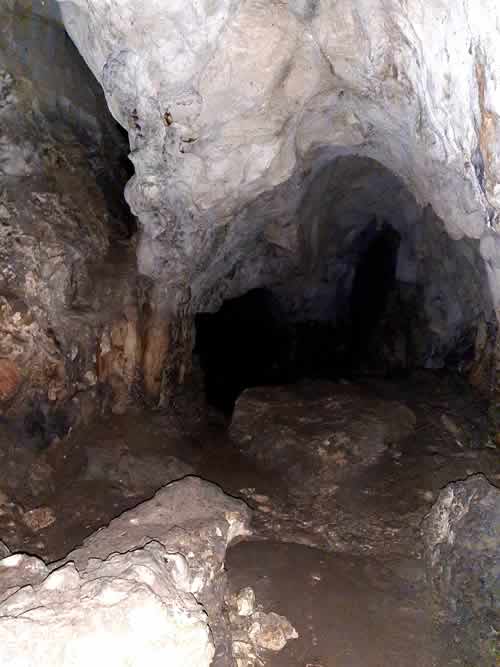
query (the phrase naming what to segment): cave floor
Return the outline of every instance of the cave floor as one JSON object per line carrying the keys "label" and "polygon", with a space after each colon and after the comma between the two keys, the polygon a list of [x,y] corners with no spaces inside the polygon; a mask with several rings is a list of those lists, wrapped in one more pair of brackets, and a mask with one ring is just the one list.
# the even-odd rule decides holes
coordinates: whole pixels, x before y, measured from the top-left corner
{"label": "cave floor", "polygon": [[419,525],[440,490],[447,483],[481,471],[496,485],[500,480],[499,454],[487,437],[486,406],[469,389],[451,377],[423,373],[408,381],[363,380],[363,391],[403,402],[416,415],[416,426],[407,438],[324,491],[312,488],[297,494],[285,470],[270,470],[249,460],[232,442],[222,421],[202,422],[185,414],[142,413],[104,418],[67,439],[40,451],[18,439],[12,446],[12,431],[1,434],[11,444],[2,449],[0,484],[0,537],[12,551],[24,551],[51,561],[61,558],[99,527],[150,496],[166,482],[193,473],[218,484],[228,493],[242,498],[253,508],[253,536],[229,549],[226,562],[232,591],[251,585],[262,608],[286,615],[300,634],[279,653],[270,655],[265,663],[273,667],[381,667],[390,664],[400,667],[443,667],[462,664],[454,655],[454,639],[430,611],[423,569]]}

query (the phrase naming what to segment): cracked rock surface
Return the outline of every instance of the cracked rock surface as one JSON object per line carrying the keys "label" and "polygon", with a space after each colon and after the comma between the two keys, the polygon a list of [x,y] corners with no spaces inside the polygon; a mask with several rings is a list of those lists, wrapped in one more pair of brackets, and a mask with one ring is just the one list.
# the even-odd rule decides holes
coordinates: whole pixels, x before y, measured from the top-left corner
{"label": "cracked rock surface", "polygon": [[163,487],[152,499],[125,513],[89,538],[62,561],[49,565],[37,558],[20,554],[8,556],[0,562],[0,659],[3,664],[27,667],[31,665],[88,665],[89,661],[109,665],[143,665],[147,662],[183,666],[231,665],[231,635],[222,608],[225,589],[224,559],[227,546],[238,537],[248,534],[249,511],[245,504],[227,496],[216,486],[193,476]]}
{"label": "cracked rock surface", "polygon": [[446,609],[451,625],[450,634],[460,646],[465,658],[475,664],[493,665],[499,654],[498,631],[500,620],[500,489],[489,482],[483,474],[476,474],[463,481],[453,482],[443,489],[423,524],[423,534],[425,542],[428,573],[436,601],[440,607]]}
{"label": "cracked rock surface", "polygon": [[[123,164],[129,145],[108,112],[102,92],[61,27],[49,18],[37,15],[34,7],[27,7],[3,2],[0,11],[0,410],[3,417],[27,418],[27,430],[39,447],[64,436],[75,421],[86,421],[100,400],[97,385],[101,382],[98,359],[107,353],[99,343],[114,326],[113,345],[125,348],[116,329],[133,320],[136,275],[134,250],[125,243],[133,221],[121,194],[128,174]],[[119,394],[120,377],[129,376],[129,366],[121,360],[115,364],[115,394]],[[123,384],[128,385],[118,402],[126,403],[131,377]]]}

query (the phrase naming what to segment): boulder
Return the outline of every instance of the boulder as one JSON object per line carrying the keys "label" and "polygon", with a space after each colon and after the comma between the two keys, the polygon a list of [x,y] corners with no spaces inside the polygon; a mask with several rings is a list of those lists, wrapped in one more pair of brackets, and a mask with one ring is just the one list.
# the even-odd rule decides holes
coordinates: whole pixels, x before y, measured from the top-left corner
{"label": "boulder", "polygon": [[344,475],[352,472],[361,466],[373,463],[392,445],[410,435],[416,424],[415,414],[402,403],[380,399],[367,394],[355,385],[305,381],[296,385],[254,388],[244,391],[237,401],[230,430],[231,436],[244,452],[268,468],[280,471],[286,470],[294,494],[309,493],[313,484],[318,492]]}
{"label": "boulder", "polygon": [[232,665],[230,629],[222,610],[225,591],[224,557],[228,544],[237,537],[248,533],[249,510],[242,502],[226,496],[218,487],[195,477],[190,477],[162,488],[152,499],[125,513],[90,537],[62,561],[47,565],[37,558],[21,554],[9,556],[0,561],[0,663],[14,667],[103,664],[111,666],[141,666],[147,664],[167,664],[171,667],[208,667],[214,658],[222,665]]}
{"label": "boulder", "polygon": [[444,611],[445,619],[454,627],[456,636],[467,664],[492,667],[499,655],[499,647],[495,646],[500,626],[500,489],[494,486],[480,473],[462,481],[451,483],[443,489],[423,524],[423,531],[428,575],[438,607]]}

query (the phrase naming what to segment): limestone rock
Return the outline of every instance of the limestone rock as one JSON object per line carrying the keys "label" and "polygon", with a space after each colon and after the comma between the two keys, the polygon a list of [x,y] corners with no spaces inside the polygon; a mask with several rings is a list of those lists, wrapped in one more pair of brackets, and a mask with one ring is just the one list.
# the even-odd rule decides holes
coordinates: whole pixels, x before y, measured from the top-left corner
{"label": "limestone rock", "polygon": [[0,562],[0,601],[4,601],[14,592],[21,590],[25,590],[29,592],[29,587],[41,583],[48,575],[49,569],[41,559],[24,554],[13,554],[3,558]]}
{"label": "limestone rock", "polygon": [[169,577],[163,548],[158,544],[151,543],[148,548],[123,554],[117,554],[104,561],[95,561],[85,573],[81,573],[70,563],[54,571],[40,583],[31,588],[21,588],[7,599],[0,608],[1,657],[4,664],[32,666],[39,665],[86,665],[104,660],[110,665],[143,665],[145,661],[152,664],[163,661],[173,665],[210,665],[214,651],[205,614],[193,596],[177,589]]}
{"label": "limestone rock", "polygon": [[236,604],[237,612],[239,616],[248,616],[254,613],[255,609],[255,593],[251,587],[246,587],[239,592],[236,598]]}
{"label": "limestone rock", "polygon": [[9,556],[0,562],[0,663],[28,667],[38,665],[87,665],[91,662],[120,666],[168,663],[173,666],[209,666],[217,650],[219,657],[230,656],[230,637],[222,611],[225,582],[223,563],[227,545],[235,538],[248,533],[249,510],[242,502],[225,496],[216,485],[191,477],[164,487],[150,500],[127,512],[93,535],[63,561],[47,566],[38,559],[22,555]]}
{"label": "limestone rock", "polygon": [[[127,236],[125,221],[133,220],[122,196],[126,173],[120,165],[128,150],[128,143],[121,135],[107,109],[102,93],[58,22],[52,20],[57,12],[37,14],[35,3],[2,3],[0,10],[2,37],[0,48],[0,332],[0,406],[3,414],[29,418],[41,446],[48,446],[56,436],[61,438],[79,418],[79,400],[72,400],[90,388],[86,379],[95,368],[96,342],[104,325],[120,321],[129,299],[133,301],[136,277],[134,254],[118,269],[114,249],[115,238]],[[108,276],[102,266],[114,264]]]}
{"label": "limestone rock", "polygon": [[56,521],[56,517],[53,511],[50,507],[38,507],[24,513],[23,518],[24,523],[28,526],[28,528],[34,532],[38,532],[52,525]]}
{"label": "limestone rock", "polygon": [[483,475],[475,475],[463,481],[450,484],[442,491],[423,524],[428,574],[438,605],[446,611],[446,618],[453,625],[464,656],[471,664],[491,667],[493,663],[500,619],[500,490],[489,483]]}
{"label": "limestone rock", "polygon": [[[328,310],[327,295],[352,278],[348,264],[356,243],[373,215],[389,221],[401,237],[397,278],[415,289],[427,335],[423,356],[431,367],[443,364],[449,350],[500,307],[498,226],[500,206],[500,97],[495,75],[500,66],[499,35],[500,8],[495,0],[457,4],[452,0],[437,3],[365,0],[358,6],[347,0],[335,2],[272,2],[229,0],[192,7],[181,2],[136,4],[133,0],[59,0],[66,28],[104,90],[111,112],[129,134],[135,173],[127,188],[127,199],[142,224],[138,255],[140,271],[163,284],[165,304],[173,303],[182,286],[189,283],[194,310],[215,310],[223,300],[266,285],[279,289],[293,281],[302,286],[302,309]],[[397,348],[389,353],[398,361],[403,353]],[[451,249],[444,262],[441,245]]]}
{"label": "limestone rock", "polygon": [[296,385],[277,387],[264,387],[245,390],[237,401],[230,429],[231,436],[243,451],[271,469],[287,470],[295,494],[309,493],[312,487],[320,493],[321,489],[331,488],[335,480],[362,465],[372,463],[392,445],[402,440],[412,432],[416,423],[415,414],[403,404],[362,395],[356,386],[314,381],[305,381]]}
{"label": "limestone rock", "polygon": [[4,542],[0,541],[0,559],[2,559],[10,555],[10,551],[6,544]]}
{"label": "limestone rock", "polygon": [[255,608],[255,593],[251,587],[245,587],[227,601],[230,612],[231,627],[233,640],[232,645],[232,651],[238,667],[250,667],[265,664],[266,652],[270,651],[277,652],[282,650],[289,640],[298,638],[298,634],[286,617],[273,612],[266,613]]}
{"label": "limestone rock", "polygon": [[281,651],[289,640],[298,638],[297,632],[286,618],[273,612],[268,613],[256,612],[252,617],[252,624],[249,631],[249,636],[256,645],[262,648],[273,651]]}

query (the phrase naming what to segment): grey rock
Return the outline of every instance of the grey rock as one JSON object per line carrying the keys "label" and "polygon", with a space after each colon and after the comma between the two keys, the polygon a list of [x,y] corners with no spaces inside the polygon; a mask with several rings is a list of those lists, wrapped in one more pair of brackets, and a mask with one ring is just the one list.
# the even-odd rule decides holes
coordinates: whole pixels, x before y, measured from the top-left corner
{"label": "grey rock", "polygon": [[464,658],[477,666],[491,667],[495,664],[495,653],[498,649],[497,640],[500,629],[500,489],[494,486],[482,475],[478,474],[463,481],[450,484],[442,491],[423,524],[423,536],[425,541],[427,573],[434,592],[437,605],[445,610],[446,618],[455,630]]}
{"label": "grey rock", "polygon": [[[459,342],[469,349],[478,321],[492,322],[500,303],[498,223],[500,206],[499,98],[494,83],[499,66],[499,8],[496,0],[459,6],[451,0],[439,4],[366,1],[361,10],[347,0],[322,3],[310,0],[270,3],[224,0],[193,9],[178,3],[138,5],[131,0],[59,1],[65,27],[103,88],[113,114],[129,133],[136,176],[127,185],[127,200],[140,219],[139,268],[163,287],[166,307],[174,303],[182,285],[190,284],[193,311],[214,311],[226,300],[263,285],[277,289],[291,312],[342,313],[343,297],[349,292],[359,244],[374,217],[387,221],[400,237],[396,271],[401,291],[410,286],[423,342],[415,355],[430,368],[441,367]],[[401,335],[395,335],[391,358],[401,361]],[[435,24],[444,26],[436,36]]]}
{"label": "grey rock", "polygon": [[227,546],[233,540],[248,533],[249,510],[243,502],[227,497],[216,485],[191,477],[164,487],[150,500],[124,514],[90,537],[62,561],[46,566],[41,560],[20,554],[3,559],[0,565],[0,663],[28,667],[39,665],[87,665],[92,662],[118,666],[126,665],[163,664],[181,667],[188,665],[209,667],[215,655],[221,665],[231,665],[231,635],[222,608],[225,589],[224,558]]}
{"label": "grey rock", "polygon": [[357,386],[314,381],[306,381],[293,385],[278,387],[264,387],[245,390],[237,400],[230,429],[230,435],[245,453],[271,469],[286,470],[294,494],[309,494],[312,487],[318,493],[331,488],[335,480],[377,460],[389,447],[411,434],[416,424],[415,414],[402,403],[364,396]]}

